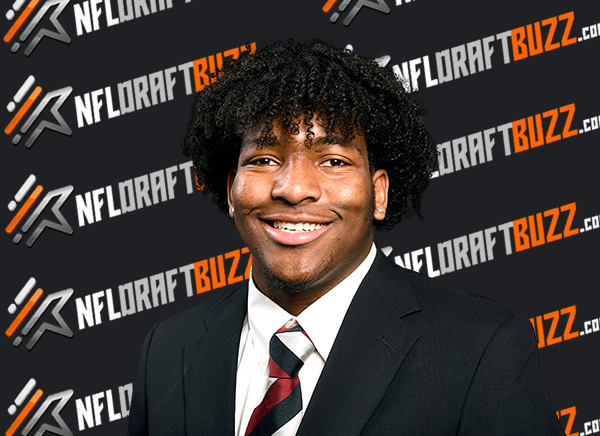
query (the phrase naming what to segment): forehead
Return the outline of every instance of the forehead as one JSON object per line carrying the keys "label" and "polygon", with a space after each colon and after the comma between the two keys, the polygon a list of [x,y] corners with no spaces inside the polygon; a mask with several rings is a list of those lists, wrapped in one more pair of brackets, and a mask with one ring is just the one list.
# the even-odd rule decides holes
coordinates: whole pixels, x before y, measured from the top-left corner
{"label": "forehead", "polygon": [[247,131],[242,140],[241,152],[264,148],[283,148],[287,146],[291,146],[296,147],[301,144],[305,145],[307,149],[315,149],[317,152],[324,148],[335,146],[339,146],[357,151],[358,153],[366,155],[367,151],[367,146],[364,136],[354,133],[352,138],[344,138],[342,134],[334,133],[328,138],[326,132],[320,125],[316,123],[310,129],[313,135],[308,135],[307,127],[303,124],[299,127],[299,131],[295,134],[289,132],[289,128],[282,128],[278,123],[274,122],[272,132],[264,133],[269,131],[265,127],[257,128]]}

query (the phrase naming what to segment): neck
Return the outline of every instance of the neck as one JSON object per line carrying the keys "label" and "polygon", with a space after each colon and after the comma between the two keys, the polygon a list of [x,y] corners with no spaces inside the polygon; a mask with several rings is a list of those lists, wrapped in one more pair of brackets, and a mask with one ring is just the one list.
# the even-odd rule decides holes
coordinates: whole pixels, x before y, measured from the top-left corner
{"label": "neck", "polygon": [[253,265],[253,272],[252,276],[256,286],[260,291],[293,316],[297,316],[312,304],[348,277],[367,257],[371,249],[372,241],[369,245],[360,250],[360,254],[356,256],[346,265],[341,265],[333,271],[319,277],[311,282],[294,283],[284,282],[280,280],[273,274],[257,263]]}

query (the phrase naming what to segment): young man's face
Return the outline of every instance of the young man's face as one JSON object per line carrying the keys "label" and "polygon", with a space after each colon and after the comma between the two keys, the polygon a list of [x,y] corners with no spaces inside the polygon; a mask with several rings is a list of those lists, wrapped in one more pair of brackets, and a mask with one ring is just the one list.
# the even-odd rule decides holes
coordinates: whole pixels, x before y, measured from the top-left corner
{"label": "young man's face", "polygon": [[332,143],[326,143],[324,130],[317,124],[311,129],[315,134],[310,149],[305,146],[306,126],[302,125],[299,134],[286,136],[280,129],[279,124],[275,123],[273,132],[278,138],[258,149],[255,140],[259,137],[260,129],[247,133],[243,140],[237,168],[230,172],[228,183],[230,212],[241,236],[253,255],[253,277],[259,289],[268,295],[271,288],[291,294],[301,291],[323,294],[345,278],[364,260],[372,245],[372,219],[384,219],[385,213],[376,212],[376,207],[386,208],[388,180],[385,170],[370,171],[364,137],[358,136],[347,142],[336,140]]}

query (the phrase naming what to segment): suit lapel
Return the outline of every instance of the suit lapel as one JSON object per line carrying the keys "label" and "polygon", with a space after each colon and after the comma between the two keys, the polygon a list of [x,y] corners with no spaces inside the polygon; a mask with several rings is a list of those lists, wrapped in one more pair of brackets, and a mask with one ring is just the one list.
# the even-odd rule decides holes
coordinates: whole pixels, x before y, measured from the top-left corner
{"label": "suit lapel", "polygon": [[191,343],[184,348],[184,377],[186,433],[188,436],[213,434],[217,435],[234,435],[235,392],[238,354],[240,334],[247,311],[247,284],[226,298],[206,319],[207,332],[198,340]]}
{"label": "suit lapel", "polygon": [[297,434],[299,436],[320,434],[353,436],[359,434],[373,413],[418,336],[403,318],[420,310],[405,273],[378,252],[373,265],[358,290],[350,306],[315,389]]}

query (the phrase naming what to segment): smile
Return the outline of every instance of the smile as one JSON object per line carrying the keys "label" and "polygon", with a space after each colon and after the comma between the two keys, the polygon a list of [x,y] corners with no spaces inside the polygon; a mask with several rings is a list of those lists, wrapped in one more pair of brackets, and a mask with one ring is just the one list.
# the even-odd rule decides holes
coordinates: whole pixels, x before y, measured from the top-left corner
{"label": "smile", "polygon": [[326,226],[328,224],[308,223],[293,223],[281,221],[274,221],[272,224],[273,227],[279,230],[290,232],[309,232],[317,230]]}
{"label": "smile", "polygon": [[276,220],[278,221],[263,221],[264,228],[271,239],[279,244],[291,246],[298,245],[303,245],[315,240],[330,228],[330,223],[315,223],[307,222],[295,223]]}

